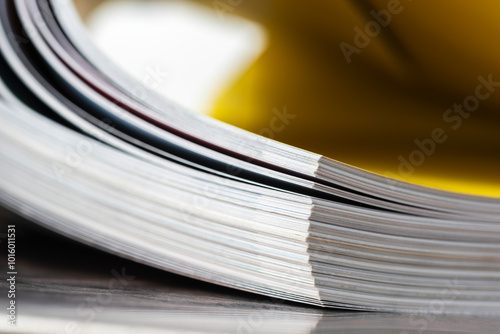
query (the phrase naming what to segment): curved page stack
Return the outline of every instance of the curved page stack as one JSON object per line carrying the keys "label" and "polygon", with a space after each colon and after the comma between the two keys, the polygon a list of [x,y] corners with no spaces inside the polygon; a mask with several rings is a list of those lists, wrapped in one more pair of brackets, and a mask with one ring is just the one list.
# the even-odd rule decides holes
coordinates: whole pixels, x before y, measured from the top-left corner
{"label": "curved page stack", "polygon": [[288,300],[322,306],[366,310],[402,311],[429,310],[464,313],[498,313],[500,309],[500,200],[442,191],[393,180],[293,147],[256,135],[184,109],[149,91],[138,94],[138,85],[105,59],[89,41],[70,1],[50,0],[0,0],[0,201],[6,206],[40,224],[72,238],[118,255],[173,272],[222,285]]}

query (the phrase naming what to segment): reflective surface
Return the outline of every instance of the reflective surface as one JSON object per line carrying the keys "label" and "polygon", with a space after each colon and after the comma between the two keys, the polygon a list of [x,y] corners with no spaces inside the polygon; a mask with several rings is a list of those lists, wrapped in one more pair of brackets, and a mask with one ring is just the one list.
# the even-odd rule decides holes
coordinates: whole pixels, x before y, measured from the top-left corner
{"label": "reflective surface", "polygon": [[[0,323],[0,331],[8,333],[201,333],[440,333],[500,333],[500,319],[495,318],[445,317],[427,314],[424,309],[420,314],[393,314],[326,310],[298,305],[234,290],[186,278],[135,263],[77,243],[37,227],[31,223],[7,213],[0,215],[2,232],[8,224],[16,224],[17,261],[18,269],[17,283],[18,327],[8,327],[5,320]],[[2,262],[0,290],[2,307],[5,307],[7,290],[5,262]]]}

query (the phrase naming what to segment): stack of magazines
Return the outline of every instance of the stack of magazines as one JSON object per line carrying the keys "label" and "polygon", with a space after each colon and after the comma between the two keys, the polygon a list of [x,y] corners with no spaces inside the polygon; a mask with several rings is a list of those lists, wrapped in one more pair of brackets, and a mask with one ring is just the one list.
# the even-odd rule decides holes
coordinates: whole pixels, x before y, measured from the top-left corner
{"label": "stack of magazines", "polygon": [[217,284],[287,300],[327,307],[365,310],[412,311],[423,309],[436,312],[498,314],[500,310],[500,199],[453,193],[406,183],[368,172],[240,129],[185,109],[142,87],[105,58],[88,39],[70,0],[0,0],[0,200],[3,205],[39,224],[84,243],[154,267]]}
{"label": "stack of magazines", "polygon": [[312,307],[234,290],[190,279],[114,256],[56,235],[24,220],[14,215],[8,222],[16,224],[16,236],[19,241],[32,247],[28,249],[20,244],[20,252],[17,261],[22,264],[22,279],[17,284],[16,302],[19,306],[19,316],[17,329],[0,320],[0,333],[40,334],[79,333],[98,334],[102,333],[123,334],[145,333],[150,334],[194,334],[242,334],[246,333],[329,334],[396,334],[424,332],[428,334],[493,334],[500,326],[500,318],[442,314],[428,314],[424,311],[420,314],[363,312]]}

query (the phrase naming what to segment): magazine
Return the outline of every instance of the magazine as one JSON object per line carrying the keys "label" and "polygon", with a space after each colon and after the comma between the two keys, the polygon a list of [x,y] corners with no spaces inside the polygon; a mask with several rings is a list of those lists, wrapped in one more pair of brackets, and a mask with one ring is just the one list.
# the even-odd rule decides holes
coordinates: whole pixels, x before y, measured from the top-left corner
{"label": "magazine", "polygon": [[[103,56],[88,38],[71,1],[43,0],[0,1],[0,201],[6,207],[47,228],[91,246],[166,271],[229,287],[286,300],[326,307],[362,310],[409,312],[423,308],[446,295],[446,312],[496,314],[500,309],[500,199],[452,192],[413,184],[377,174],[249,132],[186,109],[151,91],[141,95],[136,93],[137,83]],[[277,116],[286,120],[289,115],[284,108]]]}

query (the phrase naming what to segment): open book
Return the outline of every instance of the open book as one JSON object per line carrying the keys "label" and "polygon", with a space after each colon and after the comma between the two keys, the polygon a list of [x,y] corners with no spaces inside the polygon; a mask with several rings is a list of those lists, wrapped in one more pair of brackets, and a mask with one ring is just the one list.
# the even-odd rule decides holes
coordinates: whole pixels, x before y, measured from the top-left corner
{"label": "open book", "polygon": [[[500,202],[498,198],[475,196],[429,188],[385,177],[291,146],[249,132],[182,108],[150,90],[142,88],[102,55],[89,40],[70,1],[50,0],[0,1],[0,199],[3,205],[48,228],[92,246],[164,270],[234,288],[293,301],[323,306],[365,310],[410,311],[430,308],[436,312],[499,313],[500,307]],[[284,107],[275,116],[285,122],[290,115]]]}

